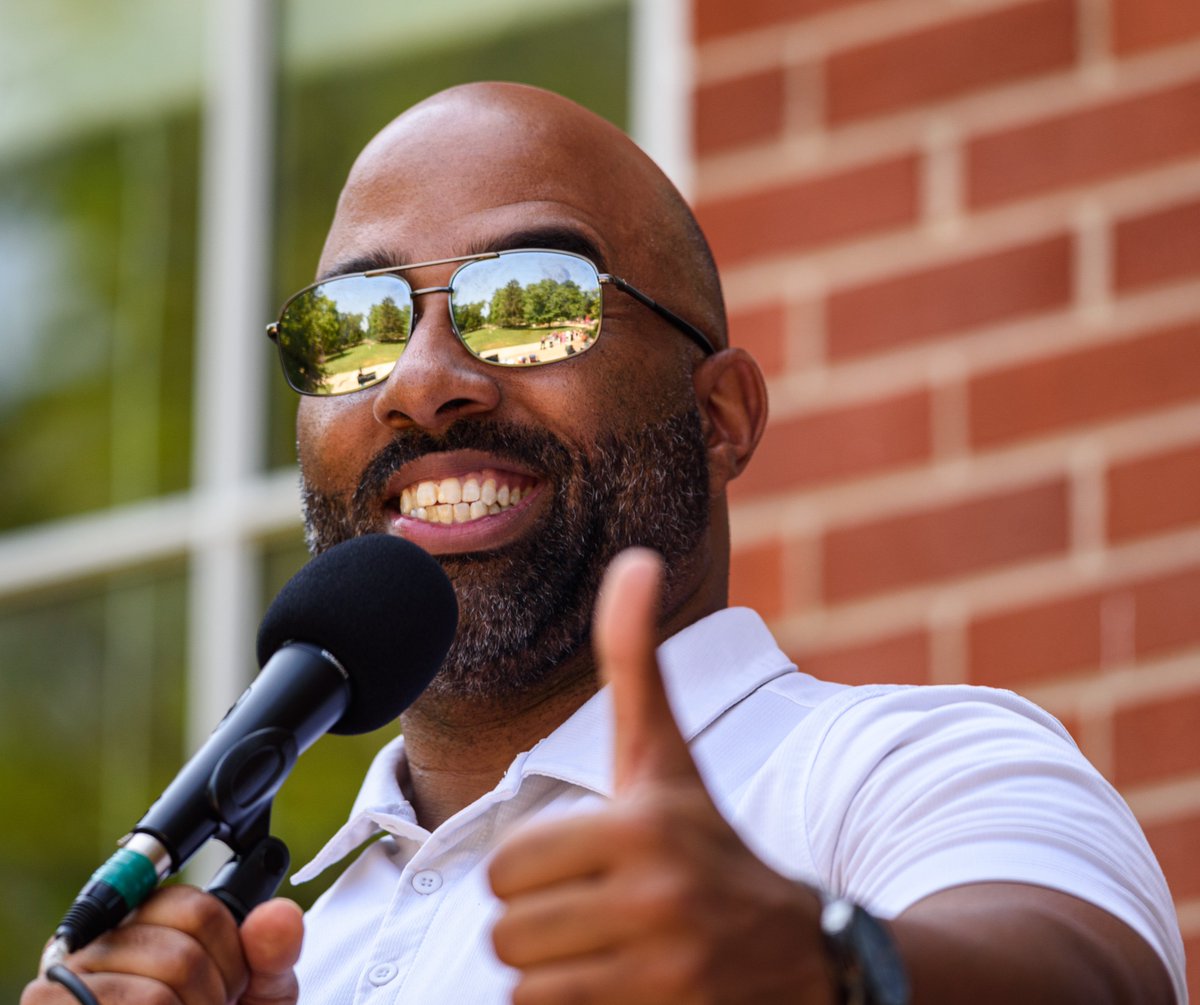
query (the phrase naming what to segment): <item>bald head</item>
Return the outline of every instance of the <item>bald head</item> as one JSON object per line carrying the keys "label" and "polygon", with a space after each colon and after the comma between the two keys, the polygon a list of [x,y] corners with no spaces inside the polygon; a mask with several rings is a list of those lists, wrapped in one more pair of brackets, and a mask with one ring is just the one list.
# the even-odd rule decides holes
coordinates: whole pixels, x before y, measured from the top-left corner
{"label": "bald head", "polygon": [[321,261],[321,273],[340,271],[346,262],[360,264],[365,253],[388,265],[480,251],[490,241],[504,243],[526,232],[532,235],[561,226],[577,229],[604,259],[596,264],[631,281],[702,329],[718,347],[726,343],[725,317],[718,277],[709,248],[687,204],[659,168],[623,133],[601,117],[562,97],[534,87],[508,83],[475,83],[448,89],[410,108],[381,131],[362,152],[350,172]]}

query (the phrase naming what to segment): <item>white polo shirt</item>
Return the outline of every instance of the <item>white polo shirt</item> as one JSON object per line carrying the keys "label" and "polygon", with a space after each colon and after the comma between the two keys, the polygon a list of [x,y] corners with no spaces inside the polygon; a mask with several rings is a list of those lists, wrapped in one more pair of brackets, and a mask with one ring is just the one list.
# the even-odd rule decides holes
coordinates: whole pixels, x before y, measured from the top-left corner
{"label": "white polo shirt", "polygon": [[[1023,882],[1055,888],[1094,903],[1125,921],[1153,946],[1169,968],[1180,1005],[1187,1003],[1182,946],[1168,889],[1139,827],[1121,798],[1084,759],[1060,725],[1048,714],[1009,692],[969,687],[841,686],[797,673],[754,611],[730,608],[702,620],[668,640],[658,652],[671,703],[715,802],[750,847],[777,871],[815,886],[846,894],[883,917],[893,917],[932,892],[969,882]],[[490,856],[513,828],[530,820],[600,810],[611,793],[611,727],[608,694],[600,692],[535,748],[518,756],[496,788],[430,833],[419,825],[398,781],[405,773],[402,737],[382,749],[369,771],[348,821],[293,882],[305,882],[382,832],[308,913],[300,973],[302,1004],[508,1001],[515,974],[495,959],[489,936],[500,910],[485,877]]]}

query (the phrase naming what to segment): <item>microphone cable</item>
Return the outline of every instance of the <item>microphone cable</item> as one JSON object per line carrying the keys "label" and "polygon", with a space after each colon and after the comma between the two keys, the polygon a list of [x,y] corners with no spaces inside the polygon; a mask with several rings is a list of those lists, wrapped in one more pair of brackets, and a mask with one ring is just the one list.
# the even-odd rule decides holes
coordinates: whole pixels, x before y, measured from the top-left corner
{"label": "microphone cable", "polygon": [[45,975],[47,979],[61,985],[82,1005],[101,1005],[84,983],[81,978],[62,964],[53,964],[46,970]]}

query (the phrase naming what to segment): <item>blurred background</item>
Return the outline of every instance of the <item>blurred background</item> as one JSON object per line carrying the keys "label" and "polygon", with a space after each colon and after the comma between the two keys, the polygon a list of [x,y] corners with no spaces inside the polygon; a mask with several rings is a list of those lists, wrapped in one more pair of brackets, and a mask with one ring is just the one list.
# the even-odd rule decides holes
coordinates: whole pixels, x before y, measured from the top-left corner
{"label": "blurred background", "polygon": [[[1055,712],[1137,812],[1169,876],[1191,957],[1200,957],[1200,233],[1200,5],[1171,0],[442,0],[437,4],[303,0],[0,1],[0,465],[0,800],[10,821],[0,832],[0,995],[14,1000],[71,897],[254,674],[252,634],[266,602],[305,559],[299,526],[290,395],[261,330],[287,294],[309,282],[339,188],[357,149],[394,114],[440,87],[471,79],[517,79],[562,91],[632,132],[692,199],[721,264],[735,339],[761,359],[774,409],[762,451],[735,489],[733,601],[758,607],[803,670],[838,680],[995,684],[1022,692]],[[303,863],[345,816],[369,754],[386,736],[325,739],[303,758],[276,803],[274,828]]]}

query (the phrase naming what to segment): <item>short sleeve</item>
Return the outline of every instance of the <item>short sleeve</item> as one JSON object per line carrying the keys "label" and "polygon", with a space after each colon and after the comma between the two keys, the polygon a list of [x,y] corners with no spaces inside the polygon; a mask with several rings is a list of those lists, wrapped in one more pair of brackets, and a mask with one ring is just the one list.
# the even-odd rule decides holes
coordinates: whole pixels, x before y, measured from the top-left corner
{"label": "short sleeve", "polygon": [[1023,882],[1059,890],[1093,903],[1126,922],[1153,946],[1167,965],[1183,1003],[1183,951],[1166,882],[1140,828],[1124,800],[1090,764],[1053,717],[1010,692],[979,688],[857,688],[817,709],[810,720],[811,768],[805,791],[805,826],[812,863],[828,888],[848,895],[888,918],[926,896],[957,885],[993,881]]}

